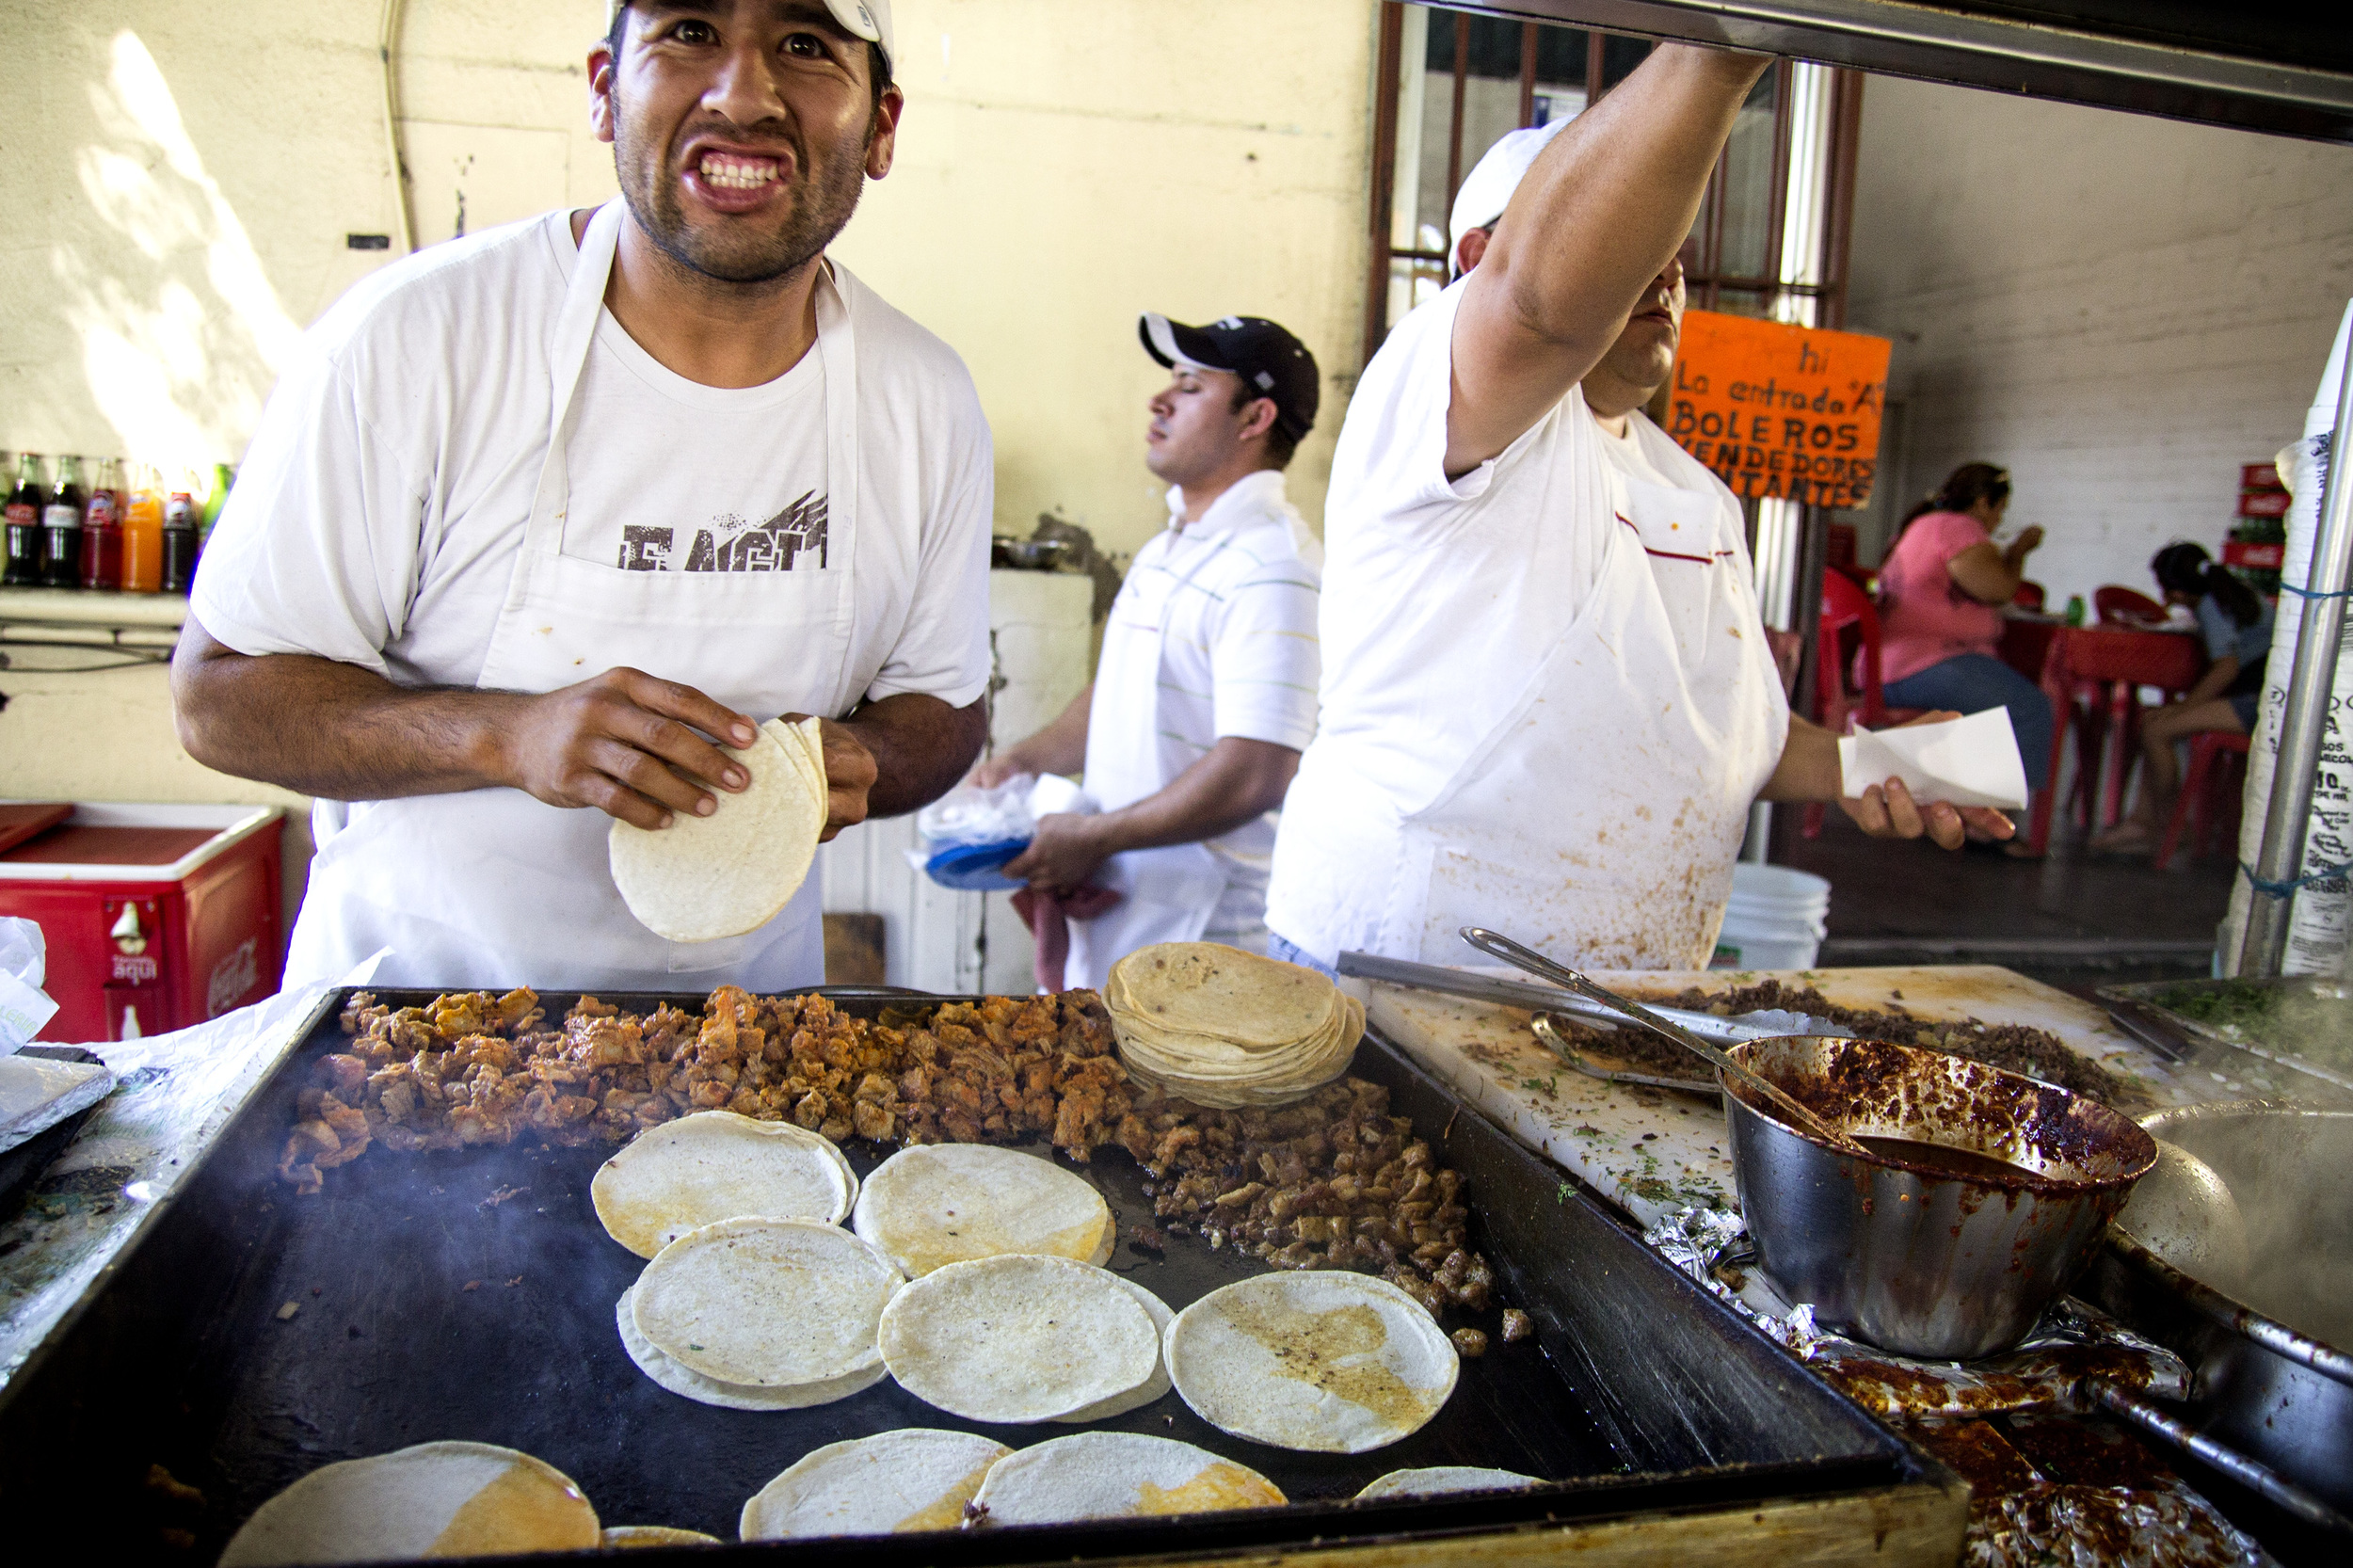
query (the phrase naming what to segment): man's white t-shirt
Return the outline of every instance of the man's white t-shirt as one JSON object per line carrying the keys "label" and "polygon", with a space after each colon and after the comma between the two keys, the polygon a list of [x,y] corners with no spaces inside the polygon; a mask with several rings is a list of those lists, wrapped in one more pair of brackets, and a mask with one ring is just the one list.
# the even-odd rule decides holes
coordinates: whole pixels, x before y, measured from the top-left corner
{"label": "man's white t-shirt", "polygon": [[[315,324],[272,398],[201,561],[191,613],[213,637],[242,654],[308,653],[365,667],[405,686],[476,684],[507,589],[547,449],[551,414],[551,336],[578,252],[565,211],[431,248],[360,284]],[[813,349],[776,381],[745,390],[701,387],[662,367],[606,313],[600,316],[580,390],[580,415],[567,449],[570,481],[564,553],[627,569],[797,571],[854,566],[849,690],[869,699],[920,692],[960,708],[982,695],[989,673],[986,572],[994,489],[990,435],[962,360],[939,340],[837,270],[851,303],[856,352],[859,489],[854,562],[826,532],[827,499],[841,479],[825,472],[823,356]],[[321,803],[331,831],[343,808]]]}
{"label": "man's white t-shirt", "polygon": [[[1317,638],[1318,572],[1302,552],[1314,540],[1287,499],[1283,473],[1270,469],[1247,476],[1218,496],[1195,522],[1183,522],[1181,491],[1170,490],[1171,524],[1139,550],[1108,617],[1091,709],[1084,776],[1089,794],[1104,810],[1119,809],[1161,791],[1229,735],[1304,750],[1314,735],[1320,662]],[[1280,813],[1272,810],[1204,843],[1226,880],[1203,938],[1263,952],[1265,890]]]}
{"label": "man's white t-shirt", "polygon": [[[637,571],[789,571],[830,568],[823,359],[812,351],[784,375],[763,385],[743,389],[712,388],[689,380],[658,362],[607,312],[600,312],[580,391],[581,423],[568,453],[573,492],[561,548],[567,555]],[[648,485],[648,455],[668,455]]]}
{"label": "man's white t-shirt", "polygon": [[[1400,322],[1358,382],[1337,443],[1325,515],[1326,565],[1320,628],[1324,659],[1319,731],[1285,803],[1285,816],[1400,824],[1431,807],[1507,721],[1525,681],[1596,592],[1609,531],[1622,527],[1610,474],[1715,496],[1718,525],[1709,553],[1729,553],[1749,580],[1738,504],[1721,483],[1637,411],[1625,439],[1609,436],[1575,389],[1500,455],[1450,480],[1445,472],[1447,418],[1452,393],[1451,333],[1464,290],[1460,281]],[[1267,901],[1270,930],[1311,952],[1333,949],[1325,915],[1336,908],[1385,908],[1401,867],[1369,856],[1359,868],[1294,867],[1278,846]],[[1698,580],[1662,572],[1657,578],[1672,615]],[[1335,876],[1358,878],[1347,888],[1330,886]]]}

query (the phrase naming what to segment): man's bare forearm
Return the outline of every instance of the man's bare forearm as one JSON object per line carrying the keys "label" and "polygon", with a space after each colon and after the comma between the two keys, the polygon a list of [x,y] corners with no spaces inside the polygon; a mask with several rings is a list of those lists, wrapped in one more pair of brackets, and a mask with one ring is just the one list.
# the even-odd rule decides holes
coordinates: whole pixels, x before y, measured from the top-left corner
{"label": "man's bare forearm", "polygon": [[369,800],[472,790],[505,783],[497,738],[512,723],[519,698],[507,694],[401,687],[364,668],[310,655],[246,656],[224,648],[190,619],[171,665],[175,720],[180,741],[191,758],[217,771],[333,800]]}
{"label": "man's bare forearm", "polygon": [[1227,736],[1160,791],[1123,809],[1103,814],[1091,824],[1103,836],[1107,853],[1198,841],[1227,834],[1281,805],[1299,763],[1300,752],[1273,743]]}
{"label": "man's bare forearm", "polygon": [[861,706],[842,723],[873,756],[877,776],[867,796],[869,817],[909,814],[938,798],[962,777],[978,755],[987,734],[984,698],[962,708],[952,708],[937,698],[918,694],[902,694]]}

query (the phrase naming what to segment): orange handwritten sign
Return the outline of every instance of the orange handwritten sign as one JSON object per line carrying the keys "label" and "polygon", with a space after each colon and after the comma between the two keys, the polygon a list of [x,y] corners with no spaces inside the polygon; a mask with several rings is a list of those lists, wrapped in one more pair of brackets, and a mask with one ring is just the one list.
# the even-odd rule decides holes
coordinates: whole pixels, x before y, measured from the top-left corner
{"label": "orange handwritten sign", "polygon": [[1856,507],[1867,503],[1874,475],[1890,349],[1888,339],[1798,327],[1738,315],[1694,311],[1686,314],[1665,429],[1681,446],[1743,497],[1778,497],[1828,507]]}

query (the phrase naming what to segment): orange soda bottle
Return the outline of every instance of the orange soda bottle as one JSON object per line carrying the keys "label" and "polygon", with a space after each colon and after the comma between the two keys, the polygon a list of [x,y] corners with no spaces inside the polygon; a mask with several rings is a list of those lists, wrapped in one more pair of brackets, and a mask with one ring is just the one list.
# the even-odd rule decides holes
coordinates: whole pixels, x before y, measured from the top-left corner
{"label": "orange soda bottle", "polygon": [[163,533],[165,499],[160,490],[160,479],[152,464],[134,463],[122,522],[121,587],[126,592],[153,593],[161,590],[164,546]]}

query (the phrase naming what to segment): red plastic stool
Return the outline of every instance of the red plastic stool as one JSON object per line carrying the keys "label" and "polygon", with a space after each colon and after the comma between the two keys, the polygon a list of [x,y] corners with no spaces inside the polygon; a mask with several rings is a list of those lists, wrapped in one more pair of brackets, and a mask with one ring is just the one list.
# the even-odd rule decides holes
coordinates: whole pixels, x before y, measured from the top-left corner
{"label": "red plastic stool", "polygon": [[2153,862],[2156,870],[2165,870],[2175,853],[2194,804],[2199,813],[2196,853],[2212,854],[2217,831],[2226,813],[2220,808],[2219,791],[2233,771],[2221,763],[2224,758],[2245,759],[2249,749],[2249,736],[2223,731],[2205,731],[2192,737],[2185,777]]}

